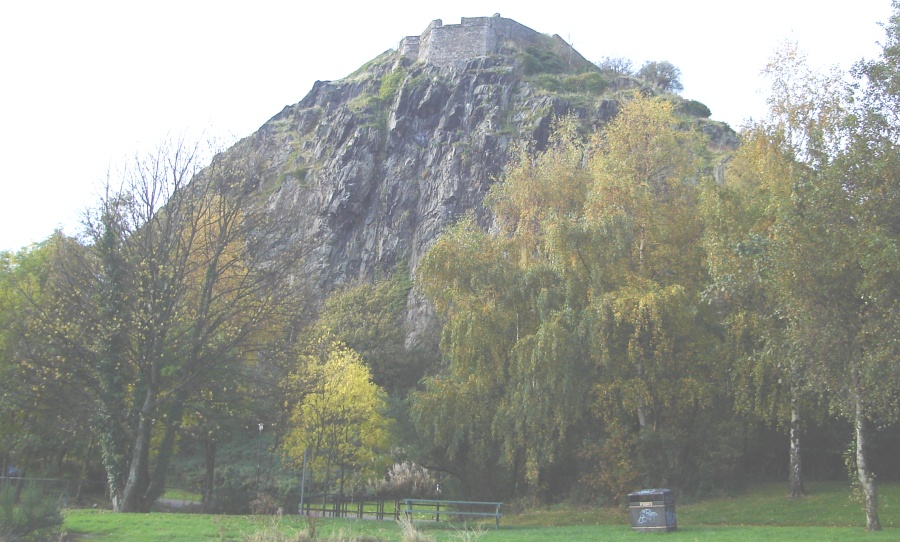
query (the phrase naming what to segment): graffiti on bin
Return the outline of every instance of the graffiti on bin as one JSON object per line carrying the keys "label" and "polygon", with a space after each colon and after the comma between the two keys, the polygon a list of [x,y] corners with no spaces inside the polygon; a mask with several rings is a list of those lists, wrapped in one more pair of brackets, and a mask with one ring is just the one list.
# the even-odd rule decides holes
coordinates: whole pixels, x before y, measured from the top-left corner
{"label": "graffiti on bin", "polygon": [[658,516],[658,513],[652,510],[648,509],[642,509],[639,516],[638,523],[641,524],[655,521]]}

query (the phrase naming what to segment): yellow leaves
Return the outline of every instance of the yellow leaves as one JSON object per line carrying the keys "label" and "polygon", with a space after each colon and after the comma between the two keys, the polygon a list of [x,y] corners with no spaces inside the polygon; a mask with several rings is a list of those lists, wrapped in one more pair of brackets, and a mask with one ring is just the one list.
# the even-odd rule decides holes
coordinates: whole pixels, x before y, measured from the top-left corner
{"label": "yellow leaves", "polygon": [[594,180],[588,215],[597,220],[620,214],[637,217],[643,223],[653,204],[671,196],[671,191],[688,178],[696,175],[696,167],[692,165],[697,139],[691,133],[678,129],[671,102],[659,99],[643,98],[626,102],[617,117],[612,121],[603,134],[596,134],[593,145],[594,151],[590,164]]}
{"label": "yellow leaves", "polygon": [[341,464],[359,466],[369,460],[377,451],[386,449],[390,422],[382,413],[385,407],[383,392],[371,380],[371,374],[356,352],[337,342],[328,342],[316,357],[306,366],[312,387],[294,408],[291,418],[292,427],[286,439],[287,453],[298,461],[303,457],[304,450],[308,450],[327,464]]}
{"label": "yellow leaves", "polygon": [[419,266],[419,281],[444,321],[442,348],[451,363],[441,379],[434,379],[415,399],[416,416],[434,440],[452,451],[472,439],[497,442],[507,459],[525,449],[525,460],[553,461],[561,435],[585,413],[593,385],[606,389],[618,421],[651,403],[670,403],[667,386],[677,386],[681,378],[696,378],[710,359],[693,343],[708,333],[699,323],[695,305],[704,282],[703,226],[698,211],[700,137],[679,127],[670,102],[642,98],[623,104],[619,116],[587,142],[571,119],[561,121],[546,151],[538,154],[522,148],[509,165],[502,180],[493,186],[487,202],[498,223],[498,231],[484,232],[470,217],[441,237]]}

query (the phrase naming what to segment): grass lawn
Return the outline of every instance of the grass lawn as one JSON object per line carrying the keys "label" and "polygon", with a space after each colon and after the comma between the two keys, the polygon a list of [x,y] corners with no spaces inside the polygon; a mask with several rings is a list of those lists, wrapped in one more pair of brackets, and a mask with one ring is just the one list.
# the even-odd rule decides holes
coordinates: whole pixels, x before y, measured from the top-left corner
{"label": "grass lawn", "polygon": [[[663,535],[632,532],[626,509],[595,509],[560,506],[503,517],[500,530],[493,530],[493,522],[485,523],[476,534],[459,526],[421,522],[418,528],[436,542],[473,542],[479,535],[482,542],[530,541],[553,542],[645,540],[649,537],[662,536],[671,541],[733,541],[756,540],[801,542],[810,541],[900,540],[900,484],[884,484],[880,486],[880,517],[885,530],[879,533],[868,533],[863,529],[865,520],[861,506],[850,499],[847,482],[821,482],[808,484],[808,497],[798,500],[785,499],[786,484],[768,484],[759,486],[735,498],[720,498],[675,505],[679,530]],[[253,533],[276,526],[273,518],[246,516],[218,516],[194,514],[123,514],[94,510],[69,510],[64,525],[70,535],[87,535],[82,539],[103,542],[132,541],[136,542],[175,541],[242,541]],[[360,536],[393,541],[401,541],[401,530],[395,522],[386,522],[341,519],[318,519],[313,522],[319,537],[339,537],[345,540]],[[284,517],[277,526],[284,533],[297,533],[307,527],[306,520],[296,517]]]}
{"label": "grass lawn", "polygon": [[183,501],[193,501],[200,502],[202,498],[200,494],[195,492],[191,492],[179,489],[167,489],[163,497],[165,499],[169,499]]}

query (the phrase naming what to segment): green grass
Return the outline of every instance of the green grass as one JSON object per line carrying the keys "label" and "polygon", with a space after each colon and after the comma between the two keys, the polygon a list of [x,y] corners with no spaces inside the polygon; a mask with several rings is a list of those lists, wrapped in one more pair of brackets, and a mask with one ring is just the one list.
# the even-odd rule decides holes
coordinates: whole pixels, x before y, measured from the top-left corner
{"label": "green grass", "polygon": [[168,499],[184,501],[194,501],[199,502],[202,500],[202,496],[198,493],[179,489],[170,489],[172,488],[166,490],[163,496],[164,499]]}
{"label": "green grass", "polygon": [[[848,482],[816,482],[807,484],[807,496],[801,499],[786,499],[787,488],[785,484],[769,484],[758,487],[737,498],[708,500],[684,506],[682,511],[677,510],[679,523],[683,520],[686,524],[781,526],[865,527],[865,518],[861,503],[851,498]],[[879,515],[884,528],[900,528],[900,484],[880,484],[879,489]]]}
{"label": "green grass", "polygon": [[[787,489],[786,484],[776,483],[759,485],[735,498],[722,497],[685,504],[675,502],[678,525],[732,526],[865,527],[865,518],[861,504],[852,500],[847,482],[813,482],[807,484],[807,497],[800,499],[786,499]],[[553,507],[515,516],[504,517],[503,524],[508,525],[533,526],[557,526],[577,524],[609,525],[628,521],[627,510],[616,508],[587,508]],[[885,528],[900,528],[900,484],[881,484],[879,488],[879,513],[882,524]]]}
{"label": "green grass", "polygon": [[[849,498],[848,483],[832,482],[809,483],[807,497],[797,500],[786,499],[786,484],[765,484],[734,498],[718,498],[683,504],[676,502],[678,530],[665,535],[666,541],[730,541],[761,540],[798,542],[807,541],[900,540],[900,484],[881,484],[880,489],[880,517],[885,530],[879,533],[869,533],[864,530],[865,519],[860,505]],[[241,541],[254,532],[273,527],[273,519],[249,516],[217,516],[193,514],[123,514],[94,510],[69,510],[63,527],[71,534],[89,534],[92,541],[105,542],[132,541]],[[558,506],[504,517],[499,531],[494,531],[492,521],[480,525],[482,542],[532,541],[551,542],[646,540],[654,535],[630,531],[628,511],[623,508],[606,508],[598,509]],[[401,538],[400,526],[391,521],[319,519],[314,521],[319,537],[342,535],[343,541],[359,536],[399,542]],[[466,537],[463,526],[420,522],[419,529],[436,542],[473,542],[474,537]],[[277,527],[288,533],[298,533],[307,527],[306,521],[296,517],[284,517]]]}

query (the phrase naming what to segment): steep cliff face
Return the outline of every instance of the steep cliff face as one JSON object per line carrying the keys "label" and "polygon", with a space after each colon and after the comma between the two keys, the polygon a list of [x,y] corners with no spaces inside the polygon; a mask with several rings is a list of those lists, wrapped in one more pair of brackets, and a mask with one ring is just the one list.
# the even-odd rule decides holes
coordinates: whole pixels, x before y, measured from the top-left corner
{"label": "steep cliff face", "polygon": [[[394,51],[386,52],[344,80],[318,83],[300,103],[285,108],[251,136],[237,143],[235,151],[252,149],[263,156],[264,170],[259,189],[262,202],[285,219],[297,221],[298,239],[313,243],[303,274],[322,295],[351,280],[370,280],[396,270],[412,272],[439,234],[465,213],[473,212],[484,226],[490,222],[481,203],[491,183],[501,174],[513,145],[530,139],[539,147],[546,143],[554,117],[576,115],[586,126],[603,124],[617,113],[617,97],[636,83],[628,79],[604,79],[598,71],[570,68],[560,56],[530,47],[526,52],[512,47],[495,54],[441,67],[407,58]],[[425,304],[411,293],[408,312],[412,339],[429,321]],[[567,87],[567,92],[552,91],[554,86]],[[539,75],[542,68],[554,72]]]}

